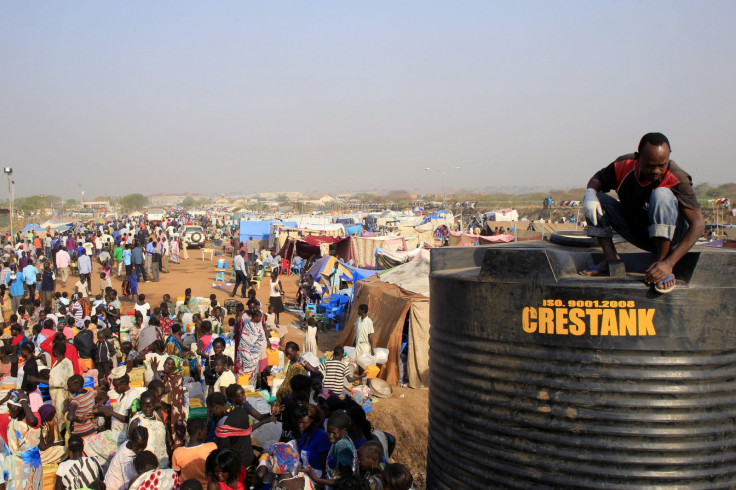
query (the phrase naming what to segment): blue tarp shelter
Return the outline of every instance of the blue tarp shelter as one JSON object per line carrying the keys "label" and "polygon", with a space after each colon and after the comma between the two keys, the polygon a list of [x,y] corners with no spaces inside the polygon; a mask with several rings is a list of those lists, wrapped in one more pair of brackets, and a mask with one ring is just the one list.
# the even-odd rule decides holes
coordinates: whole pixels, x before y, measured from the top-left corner
{"label": "blue tarp shelter", "polygon": [[239,233],[240,241],[245,243],[251,236],[255,240],[269,240],[271,235],[271,225],[275,223],[284,227],[296,227],[298,223],[290,221],[289,222],[273,221],[254,221],[244,220],[240,222],[240,229]]}
{"label": "blue tarp shelter", "polygon": [[[318,281],[324,278],[326,279],[334,266],[335,257],[331,256],[327,256],[316,260],[308,272],[314,279]],[[375,270],[361,269],[347,264],[343,262],[339,262],[341,268],[343,272],[342,281],[354,283],[365,278],[373,275],[381,271]]]}
{"label": "blue tarp shelter", "polygon": [[346,227],[346,232],[348,236],[356,235],[360,236],[362,233],[362,229],[363,229],[362,225],[358,224],[359,225],[350,226]]}

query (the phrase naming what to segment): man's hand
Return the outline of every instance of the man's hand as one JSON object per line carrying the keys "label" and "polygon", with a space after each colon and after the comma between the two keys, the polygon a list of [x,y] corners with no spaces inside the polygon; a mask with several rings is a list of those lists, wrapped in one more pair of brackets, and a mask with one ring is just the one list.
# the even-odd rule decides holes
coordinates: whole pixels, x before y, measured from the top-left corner
{"label": "man's hand", "polygon": [[664,279],[672,274],[673,267],[665,261],[654,262],[646,271],[645,276],[645,281],[650,284],[658,284]]}
{"label": "man's hand", "polygon": [[592,188],[588,188],[584,195],[582,205],[586,221],[596,227],[598,223],[598,216],[603,217],[603,211],[599,200],[597,196],[597,191]]}

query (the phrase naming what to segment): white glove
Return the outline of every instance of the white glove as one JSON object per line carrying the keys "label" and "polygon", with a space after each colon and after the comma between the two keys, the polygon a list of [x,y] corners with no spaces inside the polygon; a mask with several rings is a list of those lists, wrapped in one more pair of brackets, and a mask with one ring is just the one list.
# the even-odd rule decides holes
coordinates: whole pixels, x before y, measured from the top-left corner
{"label": "white glove", "polygon": [[588,188],[585,193],[582,204],[585,217],[587,222],[597,227],[598,221],[598,216],[603,217],[603,211],[599,200],[597,196],[597,191],[592,188]]}

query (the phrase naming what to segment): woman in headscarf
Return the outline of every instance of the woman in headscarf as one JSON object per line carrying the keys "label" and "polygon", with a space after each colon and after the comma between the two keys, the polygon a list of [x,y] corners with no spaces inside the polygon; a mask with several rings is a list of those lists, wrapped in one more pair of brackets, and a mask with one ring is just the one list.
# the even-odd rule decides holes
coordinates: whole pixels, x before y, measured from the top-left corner
{"label": "woman in headscarf", "polygon": [[[268,452],[267,466],[269,466],[273,477],[273,488],[300,488],[304,490],[314,490],[315,487],[310,478],[300,471],[300,460],[299,455],[291,444],[287,443],[276,443],[271,446]],[[285,481],[291,483],[284,485]]]}
{"label": "woman in headscarf", "polygon": [[187,288],[185,291],[185,298],[183,304],[179,308],[179,313],[185,314],[188,313],[194,314],[199,312],[198,304],[196,299],[192,297],[191,292],[191,288]]}
{"label": "woman in headscarf", "polygon": [[155,358],[151,361],[151,365],[155,379],[160,379],[164,384],[164,395],[161,400],[163,407],[166,412],[167,432],[167,441],[172,453],[177,448],[185,445],[187,410],[187,401],[183,385],[183,378],[180,373],[181,369],[177,364],[174,358],[169,357],[164,361],[163,368],[163,372],[159,372],[158,367],[158,362]]}
{"label": "woman in headscarf", "polygon": [[36,490],[42,488],[42,465],[39,447],[41,432],[38,419],[32,412],[26,394],[20,390],[12,394],[8,404],[9,418],[2,420],[2,430],[6,430],[6,438],[7,442],[4,466],[7,473],[7,490]]}
{"label": "woman in headscarf", "polygon": [[257,378],[259,360],[262,348],[266,341],[264,331],[260,324],[261,316],[261,312],[256,310],[248,321],[243,314],[244,310],[242,304],[238,304],[236,308],[236,317],[234,333],[236,356],[234,372],[240,375],[246,374],[249,375],[249,384],[255,389]]}
{"label": "woman in headscarf", "polygon": [[171,335],[168,336],[165,342],[165,352],[170,355],[180,355],[184,350],[182,336],[182,327],[179,323],[171,325]]}
{"label": "woman in headscarf", "polygon": [[41,420],[41,431],[39,447],[42,464],[57,464],[66,459],[66,451],[64,447],[64,441],[60,438],[54,422],[56,411],[55,407],[50,404],[44,404],[37,410]]}

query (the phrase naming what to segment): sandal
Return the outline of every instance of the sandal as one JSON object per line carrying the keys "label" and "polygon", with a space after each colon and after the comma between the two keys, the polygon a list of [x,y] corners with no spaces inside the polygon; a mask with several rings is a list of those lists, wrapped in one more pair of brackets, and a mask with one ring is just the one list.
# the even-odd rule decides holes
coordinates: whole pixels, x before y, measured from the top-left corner
{"label": "sandal", "polygon": [[[598,265],[591,265],[585,268],[585,270],[578,273],[580,275],[586,276],[595,277],[607,274],[607,270],[597,266]],[[584,272],[588,272],[591,271],[596,271],[599,273],[597,274],[587,274]]]}
{"label": "sandal", "polygon": [[653,285],[655,291],[661,294],[667,294],[674,290],[676,285],[676,281],[672,286],[668,288],[664,286],[665,282],[671,279],[675,279],[674,274],[671,274],[663,279],[663,280]]}

